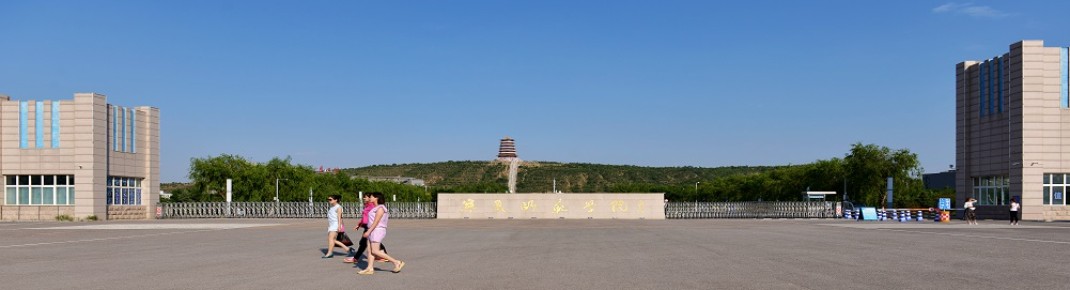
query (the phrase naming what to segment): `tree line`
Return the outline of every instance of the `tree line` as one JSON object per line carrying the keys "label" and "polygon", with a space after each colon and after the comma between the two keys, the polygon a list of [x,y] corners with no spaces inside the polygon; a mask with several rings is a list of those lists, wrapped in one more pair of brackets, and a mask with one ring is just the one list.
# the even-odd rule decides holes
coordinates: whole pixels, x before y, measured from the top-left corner
{"label": "tree line", "polygon": [[[931,207],[938,197],[954,197],[953,189],[929,190],[924,188],[921,178],[922,170],[917,155],[905,149],[894,150],[879,145],[855,143],[843,158],[833,158],[800,165],[774,166],[744,166],[709,168],[687,167],[649,167],[577,163],[525,162],[518,173],[518,192],[552,192],[555,180],[558,190],[564,192],[619,192],[624,193],[663,192],[670,201],[794,201],[803,199],[803,191],[837,191],[829,200],[841,200],[845,197],[856,203],[877,206],[884,205],[886,177],[893,177],[896,207]],[[493,161],[454,161],[425,164],[380,165],[322,173],[309,166],[291,164],[290,158],[275,158],[265,163],[251,162],[239,156],[225,154],[216,157],[192,158],[189,174],[191,183],[172,187],[172,201],[221,201],[225,199],[225,179],[233,179],[234,201],[273,201],[275,194],[275,180],[279,179],[279,197],[281,201],[307,201],[310,189],[315,200],[322,201],[330,194],[343,194],[343,202],[360,191],[378,191],[390,196],[396,195],[398,201],[436,200],[436,193],[504,193],[507,189],[507,166]],[[404,176],[424,179],[429,186],[416,186],[384,181],[368,181],[370,176]]]}
{"label": "tree line", "polygon": [[433,200],[432,196],[425,188],[383,181],[370,181],[366,179],[354,178],[340,171],[326,172],[318,172],[310,166],[292,164],[290,157],[283,159],[275,158],[265,163],[252,162],[240,156],[224,154],[216,157],[192,158],[189,172],[190,183],[170,186],[172,196],[169,201],[177,202],[198,201],[226,201],[226,179],[232,179],[232,201],[262,202],[274,201],[277,192],[280,201],[285,202],[308,201],[310,192],[314,201],[324,202],[328,195],[338,194],[343,196],[342,202],[357,202],[357,192],[382,192],[389,198],[396,196],[398,201]]}

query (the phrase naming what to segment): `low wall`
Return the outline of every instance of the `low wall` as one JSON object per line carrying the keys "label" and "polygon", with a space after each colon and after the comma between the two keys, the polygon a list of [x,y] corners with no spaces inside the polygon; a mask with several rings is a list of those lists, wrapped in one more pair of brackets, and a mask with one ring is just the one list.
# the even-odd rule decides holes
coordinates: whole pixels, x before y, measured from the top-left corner
{"label": "low wall", "polygon": [[132,205],[109,205],[107,208],[107,220],[138,220],[149,219],[146,210],[146,206]]}
{"label": "low wall", "polygon": [[4,206],[0,206],[0,220],[7,221],[54,221],[57,215],[67,215],[73,217],[74,215],[74,206],[12,206],[6,205]]}
{"label": "low wall", "polygon": [[570,194],[492,194],[466,193],[450,194],[440,193],[438,197],[437,219],[446,219],[568,219],[665,219],[665,201],[663,193],[622,194],[618,193]]}

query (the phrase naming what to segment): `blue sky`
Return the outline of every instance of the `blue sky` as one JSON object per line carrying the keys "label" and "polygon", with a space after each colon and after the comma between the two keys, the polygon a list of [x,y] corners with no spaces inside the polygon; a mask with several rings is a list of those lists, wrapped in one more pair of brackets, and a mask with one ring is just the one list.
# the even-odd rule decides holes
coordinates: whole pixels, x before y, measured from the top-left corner
{"label": "blue sky", "polygon": [[1044,39],[1048,46],[1070,46],[1068,3],[1053,1],[735,1],[453,1],[0,1],[0,92],[16,99],[70,99],[75,92],[98,92],[119,106],[154,106],[161,109],[161,171],[163,182],[185,181],[190,158],[235,154],[259,161],[288,156],[304,165],[347,168],[377,164],[493,159],[501,136],[515,137],[521,159],[654,166],[795,165],[844,155],[856,141],[917,152],[927,172],[944,171],[954,162],[954,65],[960,61],[988,58],[1005,52],[1010,44],[1022,39]]}

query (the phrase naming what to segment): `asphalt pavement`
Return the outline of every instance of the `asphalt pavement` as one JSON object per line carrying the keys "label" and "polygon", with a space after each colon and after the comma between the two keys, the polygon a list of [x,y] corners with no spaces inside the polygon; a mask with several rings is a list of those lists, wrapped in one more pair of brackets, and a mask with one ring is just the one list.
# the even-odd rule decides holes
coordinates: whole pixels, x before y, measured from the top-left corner
{"label": "asphalt pavement", "polygon": [[385,242],[391,255],[407,262],[402,273],[391,274],[392,264],[375,263],[380,270],[369,276],[357,274],[358,266],[342,263],[343,251],[337,250],[335,259],[320,259],[326,246],[326,221],[303,219],[202,219],[123,222],[74,222],[0,223],[0,289],[343,289],[721,289],[1067,289],[1070,284],[1070,223],[1023,222],[1021,226],[1007,226],[1004,221],[983,221],[975,227],[956,221],[946,225],[929,222],[862,222],[830,220],[392,220]]}

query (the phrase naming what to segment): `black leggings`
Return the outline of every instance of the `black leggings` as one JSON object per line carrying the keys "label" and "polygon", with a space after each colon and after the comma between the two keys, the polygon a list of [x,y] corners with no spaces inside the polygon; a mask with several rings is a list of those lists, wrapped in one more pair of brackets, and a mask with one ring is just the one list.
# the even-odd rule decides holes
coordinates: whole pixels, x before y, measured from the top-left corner
{"label": "black leggings", "polygon": [[1020,213],[1017,211],[1009,211],[1010,217],[1010,221],[1013,223],[1019,222],[1020,220],[1018,213]]}
{"label": "black leggings", "polygon": [[[365,238],[362,233],[362,237],[359,242],[359,246],[355,257],[356,258],[363,254],[367,248],[367,244],[368,240],[366,236]],[[380,250],[386,253],[386,249],[383,243],[380,243]],[[364,232],[368,232],[368,229],[366,225],[364,228]],[[371,256],[369,253],[368,257],[370,258]]]}

